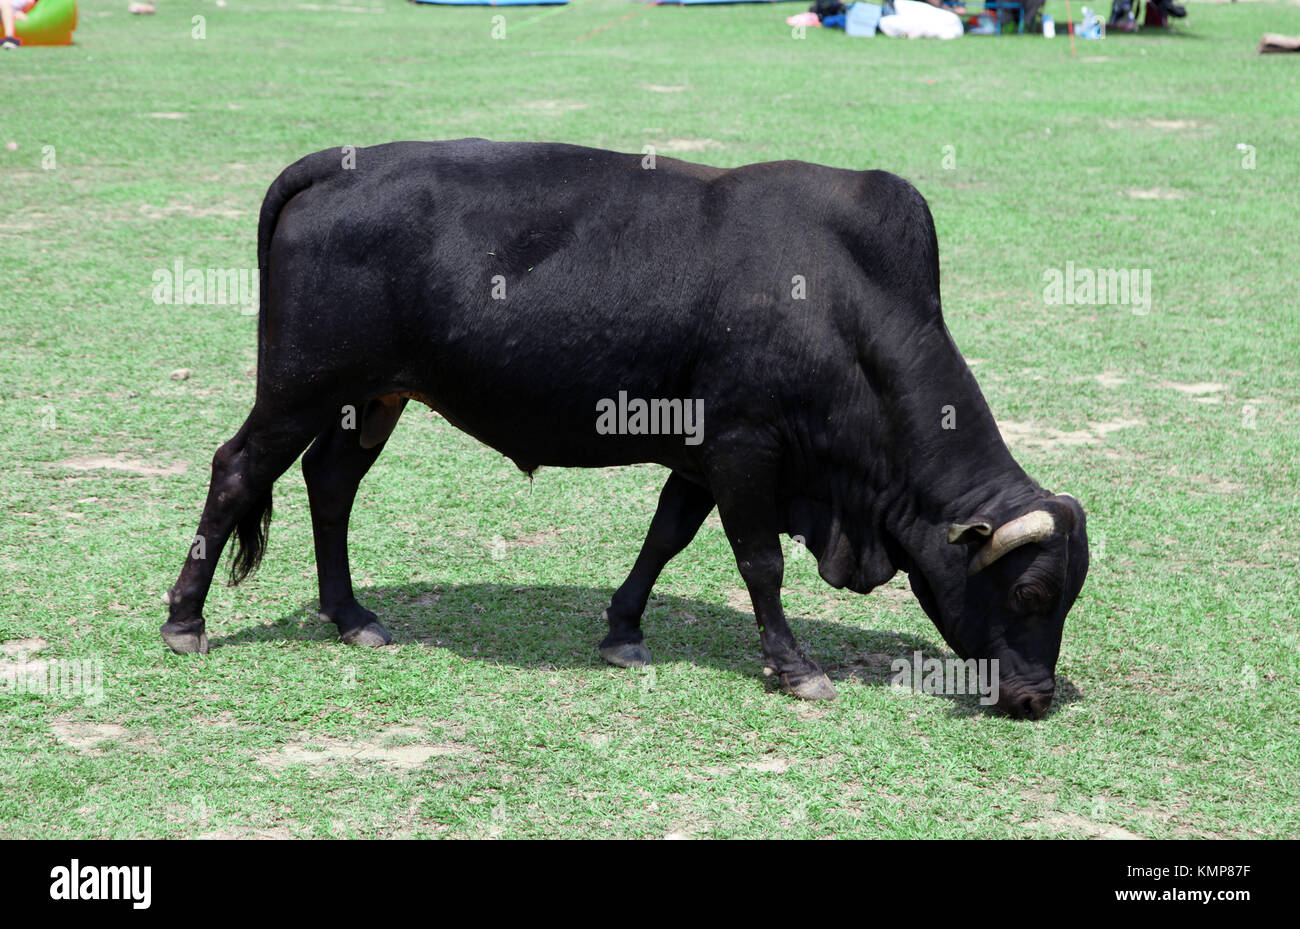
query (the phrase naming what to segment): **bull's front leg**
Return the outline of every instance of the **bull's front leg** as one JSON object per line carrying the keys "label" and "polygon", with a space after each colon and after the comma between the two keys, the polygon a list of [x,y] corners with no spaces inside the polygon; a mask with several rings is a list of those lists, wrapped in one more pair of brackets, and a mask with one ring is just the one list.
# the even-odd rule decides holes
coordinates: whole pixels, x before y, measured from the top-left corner
{"label": "bull's front leg", "polygon": [[766,493],[743,493],[725,500],[720,496],[718,501],[721,518],[753,605],[765,658],[765,674],[777,674],[785,692],[806,700],[833,700],[837,696],[833,685],[818,665],[802,653],[787,623],[781,602],[784,561],[780,543],[780,524],[770,495]]}
{"label": "bull's front leg", "polygon": [[610,631],[599,647],[600,656],[610,663],[624,667],[636,667],[649,663],[651,659],[641,628],[641,619],[652,588],[666,564],[689,544],[715,505],[712,494],[704,487],[673,472],[666,483],[642,549],[629,576],[612,597],[610,605],[601,616],[609,622]]}

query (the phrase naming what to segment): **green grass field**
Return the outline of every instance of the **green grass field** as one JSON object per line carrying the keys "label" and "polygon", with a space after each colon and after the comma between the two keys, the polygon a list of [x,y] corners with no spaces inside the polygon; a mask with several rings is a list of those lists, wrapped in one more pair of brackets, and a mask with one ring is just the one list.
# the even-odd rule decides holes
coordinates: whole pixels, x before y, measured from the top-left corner
{"label": "green grass field", "polygon": [[[827,29],[796,40],[782,21],[803,3],[685,9],[588,0],[560,9],[436,9],[389,0],[337,4],[161,2],[156,17],[128,17],[126,0],[88,0],[73,47],[4,53],[0,165],[0,669],[12,681],[69,659],[103,662],[103,698],[0,689],[0,837],[669,837],[1297,837],[1299,817],[1300,542],[1299,56],[1256,56],[1261,32],[1300,33],[1296,3],[1195,4],[1176,32],[1082,41],[970,37],[954,43],[850,38]],[[654,668],[627,672],[599,662],[600,611],[633,562],[665,475],[658,467],[538,472],[535,482],[422,407],[412,407],[364,485],[354,514],[352,558],[360,598],[394,631],[394,648],[351,650],[318,618],[308,507],[297,464],[278,482],[270,548],[260,575],[236,590],[215,586],[206,611],[213,648],[206,660],[170,655],[158,637],[163,603],[195,529],[214,449],[233,434],[253,401],[256,319],[233,306],[155,304],[152,274],[162,268],[254,268],[256,214],[266,187],[284,165],[321,147],[468,136],[566,141],[728,165],[787,158],[901,173],[928,197],[940,232],[945,314],[1020,462],[1045,486],[1074,493],[1090,512],[1092,574],[1066,626],[1055,709],[1040,723],[1015,722],[964,700],[910,694],[888,684],[893,658],[948,652],[900,576],[866,598],[829,588],[792,548],[784,598],[797,637],[837,683],[838,702],[803,705],[765,685],[751,608],[716,516],[664,575],[645,617]],[[1150,269],[1152,309],[1046,303],[1044,272],[1075,267]]]}

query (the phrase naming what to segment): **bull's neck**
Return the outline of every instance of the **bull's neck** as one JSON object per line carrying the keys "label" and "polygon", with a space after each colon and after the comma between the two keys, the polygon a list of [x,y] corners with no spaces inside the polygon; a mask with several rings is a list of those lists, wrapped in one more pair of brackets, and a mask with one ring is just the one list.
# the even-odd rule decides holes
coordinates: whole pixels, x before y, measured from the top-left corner
{"label": "bull's neck", "polygon": [[877,382],[887,429],[893,432],[887,453],[891,473],[888,484],[899,495],[888,508],[885,528],[912,557],[943,550],[936,544],[946,545],[946,526],[981,513],[996,513],[1028,504],[1046,492],[1028,476],[1011,455],[971,371],[941,322],[914,334],[904,352],[890,352],[892,360],[876,366]]}

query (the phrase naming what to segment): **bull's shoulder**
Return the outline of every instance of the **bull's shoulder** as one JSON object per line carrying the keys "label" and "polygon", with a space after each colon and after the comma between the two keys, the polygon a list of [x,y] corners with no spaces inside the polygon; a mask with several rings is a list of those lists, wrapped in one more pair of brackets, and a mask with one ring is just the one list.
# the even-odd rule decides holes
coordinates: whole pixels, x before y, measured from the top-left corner
{"label": "bull's shoulder", "polygon": [[780,160],[750,164],[720,172],[733,182],[758,185],[797,188],[807,198],[824,202],[854,203],[864,207],[886,202],[915,208],[926,203],[914,185],[901,176],[882,170],[856,170],[797,160]]}
{"label": "bull's shoulder", "polygon": [[874,170],[855,173],[854,181],[830,214],[836,235],[859,268],[876,282],[906,292],[917,299],[915,306],[928,316],[938,312],[939,286],[939,260],[937,234],[927,201],[911,182],[890,172]]}
{"label": "bull's shoulder", "polygon": [[721,173],[714,183],[730,187],[739,198],[750,201],[763,200],[797,215],[812,217],[864,245],[876,246],[894,239],[911,245],[916,237],[923,239],[933,236],[933,222],[926,200],[913,184],[901,176],[882,170],[852,170],[799,161],[775,161],[747,165]]}

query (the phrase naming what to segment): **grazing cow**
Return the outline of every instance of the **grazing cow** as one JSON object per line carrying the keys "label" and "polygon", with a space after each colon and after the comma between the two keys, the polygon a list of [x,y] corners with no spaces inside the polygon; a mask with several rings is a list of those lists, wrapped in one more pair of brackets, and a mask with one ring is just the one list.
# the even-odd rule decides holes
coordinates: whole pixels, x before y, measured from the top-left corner
{"label": "grazing cow", "polygon": [[224,544],[235,533],[232,584],[256,567],[264,549],[273,482],[304,452],[322,607],[346,643],[379,646],[392,640],[375,615],[354,599],[346,536],[355,492],[412,397],[530,472],[540,466],[597,467],[654,461],[670,470],[641,553],[603,615],[610,626],[599,653],[612,664],[635,667],[651,659],[639,623],[652,587],[665,564],[688,544],[716,505],[754,607],[767,668],[788,692],[808,700],[835,697],[830,680],[798,647],[781,609],[782,533],[803,538],[826,582],[866,594],[902,570],[944,639],[962,659],[999,659],[1001,706],[1013,716],[1040,717],[1050,705],[1064,619],[1084,583],[1088,562],[1084,511],[1073,497],[1048,493],[1017,466],[941,316],[937,240],[927,204],[913,186],[888,172],[843,170],[791,161],[724,169],[561,144],[499,143],[473,139],[318,152],[291,165],[271,185],[261,211],[258,240],[261,292],[256,400],[244,425],[216,453],[196,545],[169,593],[164,639],[177,653],[207,651],[202,606]]}

